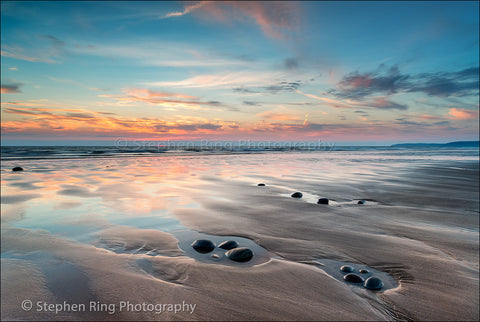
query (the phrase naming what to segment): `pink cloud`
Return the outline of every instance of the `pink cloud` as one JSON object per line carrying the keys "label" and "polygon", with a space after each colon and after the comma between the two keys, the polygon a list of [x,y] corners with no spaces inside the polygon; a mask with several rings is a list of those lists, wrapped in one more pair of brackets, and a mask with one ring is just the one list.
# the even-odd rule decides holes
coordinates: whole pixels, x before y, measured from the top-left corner
{"label": "pink cloud", "polygon": [[430,120],[440,120],[444,118],[438,116],[428,115],[425,114],[425,115],[418,116],[419,119]]}
{"label": "pink cloud", "polygon": [[463,120],[472,119],[478,119],[479,115],[478,111],[474,111],[465,109],[457,108],[451,108],[448,113],[451,117],[451,118]]}
{"label": "pink cloud", "polygon": [[193,5],[187,5],[182,12],[174,12],[166,14],[163,18],[176,17],[185,15],[195,11],[201,15],[203,14],[207,19],[214,19],[220,22],[225,23],[237,20],[238,21],[253,20],[269,38],[283,39],[288,32],[296,31],[299,24],[299,8],[297,3],[284,1],[268,2],[246,1],[201,1]]}
{"label": "pink cloud", "polygon": [[210,110],[214,109],[219,110],[221,103],[217,101],[202,101],[198,100],[198,97],[177,93],[154,91],[149,89],[133,88],[128,89],[123,89],[124,95],[110,95],[106,94],[102,95],[97,95],[98,97],[115,99],[119,103],[114,105],[131,105],[139,102],[161,106],[172,110],[179,108],[194,110]]}
{"label": "pink cloud", "polygon": [[296,90],[295,92],[304,96],[325,102],[328,105],[335,108],[352,108],[355,103],[353,102],[345,102],[328,98],[324,97],[321,97],[313,94],[305,93],[299,90]]}
{"label": "pink cloud", "polygon": [[280,121],[300,121],[301,119],[297,116],[292,114],[286,113],[278,113],[270,111],[265,111],[260,113],[256,114],[259,118]]}
{"label": "pink cloud", "polygon": [[125,93],[130,96],[136,97],[139,98],[165,98],[169,97],[174,98],[195,99],[199,98],[197,97],[183,94],[175,93],[163,92],[155,91],[148,89],[134,88],[130,88],[132,89],[127,89],[123,91]]}

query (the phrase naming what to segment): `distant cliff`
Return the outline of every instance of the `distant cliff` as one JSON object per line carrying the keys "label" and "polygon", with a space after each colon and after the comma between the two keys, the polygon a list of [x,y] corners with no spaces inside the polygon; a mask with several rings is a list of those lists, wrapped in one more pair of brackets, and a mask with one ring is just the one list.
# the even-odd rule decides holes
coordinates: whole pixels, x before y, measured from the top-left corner
{"label": "distant cliff", "polygon": [[406,148],[437,147],[479,147],[479,141],[455,141],[457,142],[441,143],[408,143],[396,144],[390,146],[392,147]]}

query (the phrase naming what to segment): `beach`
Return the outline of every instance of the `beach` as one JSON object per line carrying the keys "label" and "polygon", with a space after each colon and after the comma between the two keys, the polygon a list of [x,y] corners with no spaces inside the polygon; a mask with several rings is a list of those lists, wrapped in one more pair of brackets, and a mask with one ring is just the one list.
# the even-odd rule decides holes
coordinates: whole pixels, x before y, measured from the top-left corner
{"label": "beach", "polygon": [[[73,158],[10,158],[2,161],[2,201],[1,320],[386,320],[441,320],[474,321],[479,319],[479,177],[478,150],[385,150],[373,148],[306,152],[223,153],[188,153],[129,156],[120,155]],[[190,245],[197,239],[210,239],[217,245],[224,240],[235,240],[254,251],[253,259],[244,263],[228,260],[217,247],[218,258],[195,252]],[[385,286],[376,292],[343,280],[339,268],[350,264],[357,270],[364,268],[384,280]],[[318,198],[329,198],[329,205],[317,204]],[[291,198],[293,192],[302,192],[303,198]],[[15,166],[21,166],[23,171],[11,172]]]}

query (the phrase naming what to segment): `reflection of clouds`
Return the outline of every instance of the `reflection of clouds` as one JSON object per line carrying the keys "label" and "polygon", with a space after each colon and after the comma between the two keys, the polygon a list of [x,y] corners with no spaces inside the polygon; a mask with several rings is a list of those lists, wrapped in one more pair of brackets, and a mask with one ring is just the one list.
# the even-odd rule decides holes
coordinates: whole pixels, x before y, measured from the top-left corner
{"label": "reflection of clouds", "polygon": [[53,207],[54,210],[67,209],[71,209],[77,207],[82,206],[82,204],[81,202],[73,201],[65,201],[67,202],[63,202],[59,203]]}
{"label": "reflection of clouds", "polygon": [[10,186],[22,188],[24,190],[32,190],[41,189],[41,187],[35,185],[34,186],[35,182],[14,182],[16,183],[11,183]]}
{"label": "reflection of clouds", "polygon": [[1,209],[1,220],[2,224],[4,224],[8,222],[13,222],[18,221],[23,219],[25,214],[25,204],[17,205],[19,204],[2,204]]}
{"label": "reflection of clouds", "polygon": [[[196,203],[193,198],[201,198],[212,189],[211,184],[219,186],[222,177],[228,178],[241,172],[240,161],[236,159],[227,163],[214,156],[174,156],[170,157],[153,157],[106,159],[86,159],[72,162],[71,160],[50,160],[22,161],[22,165],[31,168],[43,168],[46,172],[32,171],[27,179],[35,184],[37,194],[25,194],[24,190],[28,183],[18,181],[14,184],[8,181],[2,181],[8,195],[3,198],[2,203],[24,205],[29,218],[42,218],[46,227],[50,225],[65,224],[71,227],[93,225],[103,228],[111,217],[116,219],[147,216],[162,216],[178,208],[189,208]],[[27,202],[32,198],[37,198],[34,204]],[[220,166],[224,167],[223,171],[218,170]],[[220,181],[211,181],[215,178]]]}
{"label": "reflection of clouds", "polygon": [[42,197],[42,195],[38,194],[23,194],[19,195],[2,195],[1,202],[3,204],[9,204],[20,203],[33,199]]}
{"label": "reflection of clouds", "polygon": [[75,226],[82,226],[100,228],[106,228],[114,226],[113,224],[112,224],[106,219],[96,214],[87,214],[83,215],[79,218],[69,218],[61,219],[58,223],[65,224]]}
{"label": "reflection of clouds", "polygon": [[78,197],[87,197],[85,198],[93,197],[97,197],[97,195],[86,188],[82,186],[68,185],[62,185],[63,189],[59,190],[56,194],[64,195],[68,195]]}
{"label": "reflection of clouds", "polygon": [[104,204],[112,209],[117,210],[125,214],[135,214],[149,212],[151,208],[148,203],[152,196],[147,193],[144,193],[145,187],[142,185],[132,183],[133,180],[129,181],[122,178],[121,181],[117,179],[117,183],[101,184],[95,193],[99,197],[101,197]]}

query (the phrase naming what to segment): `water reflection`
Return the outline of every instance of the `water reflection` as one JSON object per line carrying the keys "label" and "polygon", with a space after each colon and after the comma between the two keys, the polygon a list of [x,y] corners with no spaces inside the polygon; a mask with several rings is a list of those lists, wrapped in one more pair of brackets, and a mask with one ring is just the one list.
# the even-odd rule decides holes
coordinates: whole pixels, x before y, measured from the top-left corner
{"label": "water reflection", "polygon": [[[363,196],[335,196],[335,191],[324,191],[322,187],[332,183],[353,184],[370,180],[379,181],[398,176],[399,172],[407,172],[409,163],[415,165],[419,159],[424,163],[439,162],[445,159],[444,155],[430,155],[399,153],[392,156],[391,151],[358,154],[348,151],[333,153],[284,153],[237,155],[170,156],[131,158],[103,158],[75,160],[23,160],[21,165],[26,170],[20,173],[10,171],[15,161],[5,161],[2,165],[2,219],[18,228],[43,229],[68,238],[89,240],[87,236],[103,228],[105,222],[115,225],[129,225],[141,228],[149,228],[171,231],[182,227],[172,213],[178,208],[198,208],[209,202],[235,203],[235,194],[224,187],[230,181],[251,186],[259,182],[266,182],[268,187],[277,187],[279,193],[289,193],[304,188],[305,201],[314,202],[319,196],[342,200],[352,200]],[[455,157],[460,161],[469,161],[473,156]],[[10,215],[21,212],[22,216]],[[310,185],[302,186],[307,181]]]}

